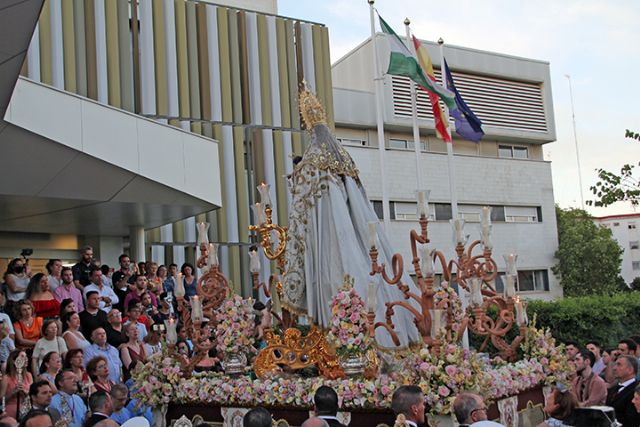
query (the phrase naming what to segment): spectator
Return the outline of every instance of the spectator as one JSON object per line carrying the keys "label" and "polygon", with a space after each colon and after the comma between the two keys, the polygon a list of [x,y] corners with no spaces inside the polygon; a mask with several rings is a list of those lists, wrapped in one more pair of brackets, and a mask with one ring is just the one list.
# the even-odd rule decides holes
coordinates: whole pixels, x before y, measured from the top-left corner
{"label": "spectator", "polygon": [[53,398],[50,406],[58,411],[61,415],[61,419],[65,419],[67,427],[82,427],[87,410],[86,406],[81,398],[77,393],[77,384],[76,377],[71,370],[62,370],[55,378],[55,384],[59,391]]}
{"label": "spectator", "polygon": [[96,392],[92,382],[83,366],[84,362],[84,354],[82,349],[74,349],[69,351],[65,357],[64,369],[72,370],[76,377],[78,384],[78,390],[77,392],[85,401],[92,392]]}
{"label": "spectator", "polygon": [[467,427],[478,421],[484,421],[488,419],[487,414],[487,409],[482,397],[476,394],[467,392],[463,392],[456,397],[453,403],[453,411],[457,420],[460,424],[459,427]]}
{"label": "spectator", "polygon": [[158,268],[157,275],[160,281],[160,286],[159,290],[157,294],[158,295],[163,292],[165,292],[164,286],[164,282],[167,280],[168,276],[168,270],[166,266],[161,264]]}
{"label": "spectator", "polygon": [[607,394],[606,405],[614,408],[616,417],[623,427],[637,427],[640,423],[640,416],[633,405],[632,402],[637,384],[636,375],[638,371],[638,362],[635,356],[627,355],[620,355],[617,359],[613,368],[614,374],[619,384],[610,387]]}
{"label": "spectator", "polygon": [[[147,286],[148,284],[146,276],[140,275],[136,277],[134,290],[129,292],[125,299],[124,303],[124,307],[127,308],[129,307],[131,302],[134,301],[140,303],[143,295],[147,290]],[[152,293],[148,295],[150,295],[153,306],[157,306],[157,300],[154,294]]]}
{"label": "spectator", "polygon": [[603,379],[594,373],[591,367],[595,362],[595,357],[592,352],[584,350],[578,353],[574,359],[577,375],[572,382],[572,390],[577,399],[580,406],[587,407],[591,406],[604,405],[607,394],[607,386]]}
{"label": "spectator", "polygon": [[53,427],[53,421],[50,413],[42,410],[35,409],[29,411],[24,417],[19,425],[21,427]]}
{"label": "spectator", "polygon": [[138,274],[147,276],[145,275],[147,274],[146,270],[146,261],[141,261],[137,263],[138,269]]}
{"label": "spectator", "polygon": [[[8,337],[15,342],[15,333],[12,322],[11,318],[7,312],[0,312],[0,324],[4,323],[8,330]],[[4,294],[0,291],[0,307],[4,307],[7,311],[6,300]]]}
{"label": "spectator", "polygon": [[[86,367],[90,360],[97,356],[102,356],[108,361],[108,372],[109,378],[113,383],[117,383],[121,381],[121,373],[122,363],[117,349],[107,343],[106,338],[106,331],[102,328],[98,328],[92,333],[93,344],[84,350],[84,361]],[[87,368],[87,372],[91,376],[91,371]]]}
{"label": "spectator", "polygon": [[590,340],[592,341],[587,342],[586,346],[587,350],[593,353],[595,357],[595,362],[592,367],[592,370],[595,375],[600,375],[604,370],[606,366],[605,365],[604,360],[601,353],[602,348],[599,342],[594,340]]}
{"label": "spectator", "polygon": [[403,415],[408,425],[412,427],[416,427],[420,424],[425,423],[425,400],[422,391],[419,386],[411,385],[405,385],[397,388],[393,394],[391,405],[393,411],[396,416]]}
{"label": "spectator", "polygon": [[171,316],[172,312],[171,310],[169,298],[167,292],[162,292],[159,297],[159,304],[158,309],[152,317],[153,323],[159,323],[164,324],[164,322],[169,320]]}
{"label": "spectator", "polygon": [[89,407],[92,413],[90,417],[86,419],[84,427],[92,427],[101,421],[109,418],[113,412],[113,408],[109,392],[97,391],[89,397]]}
{"label": "spectator", "polygon": [[101,391],[110,393],[112,386],[116,383],[109,378],[109,364],[106,358],[102,356],[96,356],[87,363],[86,369],[96,391]]}
{"label": "spectator", "polygon": [[124,300],[128,293],[135,283],[135,279],[137,274],[137,268],[136,264],[131,262],[130,257],[126,254],[121,254],[118,259],[120,267],[120,269],[113,273],[112,277],[113,289],[119,299],[119,303],[113,305],[122,312],[124,308]]}
{"label": "spectator", "polygon": [[45,267],[48,273],[47,279],[48,281],[50,291],[54,292],[58,287],[62,285],[62,279],[61,274],[63,266],[60,259],[50,259]]}
{"label": "spectator", "polygon": [[183,275],[183,283],[185,290],[185,298],[188,299],[191,297],[196,295],[197,281],[194,275],[194,267],[189,263],[184,263],[181,268],[181,271]]}
{"label": "spectator", "polygon": [[143,341],[144,341],[145,354],[148,358],[154,354],[161,352],[162,348],[162,343],[165,332],[165,325],[161,323],[151,325],[151,330],[148,334]]}
{"label": "spectator", "polygon": [[258,407],[250,410],[244,415],[243,420],[243,427],[271,427],[273,422],[271,414],[264,408]]}
{"label": "spectator", "polygon": [[34,311],[33,304],[28,300],[22,300],[18,303],[17,308],[18,312],[16,316],[19,320],[14,323],[14,329],[16,333],[16,340],[15,344],[18,349],[33,349],[37,341],[41,336],[41,332],[43,321],[41,317],[34,316]]}
{"label": "spectator", "polygon": [[327,420],[323,419],[319,417],[311,417],[303,422],[300,427],[330,427],[330,424],[328,424]]}
{"label": "spectator", "polygon": [[122,424],[129,419],[134,417],[134,415],[126,406],[129,390],[124,384],[120,383],[114,385],[111,390],[111,398],[113,407],[113,411],[110,418],[117,422],[118,424]]}
{"label": "spectator", "polygon": [[[28,360],[26,352],[22,350],[15,350],[8,356],[6,372],[0,384],[0,395],[5,397],[5,412],[10,416],[17,419],[18,410],[24,403],[25,399],[28,399],[28,390],[33,381],[32,375],[27,371]],[[16,359],[20,358],[25,362],[25,367],[22,373],[22,381],[18,381],[18,372],[16,366]]]}
{"label": "spectator", "polygon": [[148,332],[145,324],[140,321],[140,314],[141,312],[139,304],[135,301],[130,301],[128,308],[128,321],[124,324],[132,323],[136,325],[138,329],[139,333],[139,339],[143,340],[146,336]]}
{"label": "spectator", "polygon": [[620,339],[618,346],[618,350],[620,355],[634,355],[635,357],[635,351],[636,353],[637,346],[636,342],[630,339],[622,339],[621,341]]}
{"label": "spectator", "polygon": [[105,328],[107,335],[107,339],[108,343],[117,348],[126,341],[123,334],[122,317],[120,310],[115,307],[107,314],[108,324]]}
{"label": "spectator", "polygon": [[81,258],[72,268],[74,285],[80,290],[84,290],[84,286],[88,285],[90,281],[89,279],[90,273],[92,269],[95,265],[93,258],[93,248],[90,246],[85,246],[80,250]]}
{"label": "spectator", "polygon": [[8,358],[11,351],[15,350],[15,345],[13,340],[9,335],[8,324],[3,321],[0,321],[0,367],[2,372],[4,372],[6,368],[6,362]]}
{"label": "spectator", "polygon": [[172,293],[174,292],[175,282],[178,271],[178,266],[174,263],[169,264],[167,279],[166,277],[163,283],[164,291],[168,293],[170,292]]}
{"label": "spectator", "polygon": [[58,336],[58,323],[54,320],[46,320],[42,327],[42,337],[37,341],[33,351],[32,358],[33,367],[32,372],[38,372],[38,368],[41,364],[45,355],[50,352],[58,352],[59,355],[63,357],[68,350],[64,339]]}
{"label": "spectator", "polygon": [[38,371],[33,371],[39,373],[38,381],[49,381],[53,393],[57,393],[57,389],[55,386],[55,377],[62,367],[62,360],[58,352],[53,351],[46,354],[40,366]]}
{"label": "spectator", "polygon": [[81,291],[74,286],[73,281],[73,275],[71,269],[65,266],[62,270],[62,284],[54,292],[54,296],[61,304],[61,311],[64,311],[64,302],[68,299],[74,302],[75,306],[73,310],[74,311],[80,312],[84,310],[84,304]]}
{"label": "spectator", "polygon": [[41,410],[49,413],[52,419],[54,424],[58,422],[61,416],[59,412],[54,408],[50,408],[51,403],[54,392],[53,391],[50,382],[45,380],[41,380],[30,385],[29,394],[31,401],[32,410]]}
{"label": "spectator", "polygon": [[11,312],[11,311],[18,302],[24,298],[30,279],[27,273],[25,263],[22,258],[16,258],[8,263],[7,269],[4,275],[4,281],[7,286],[7,311]]}
{"label": "spectator", "polygon": [[80,331],[80,317],[78,313],[74,312],[67,312],[62,318],[63,331],[62,336],[69,350],[74,349],[83,349],[87,347],[91,344]]}
{"label": "spectator", "polygon": [[314,412],[317,417],[326,421],[330,427],[347,427],[343,424],[337,419],[337,414],[339,406],[338,401],[338,396],[334,389],[328,386],[323,385],[316,390],[314,397]]}
{"label": "spectator", "polygon": [[139,338],[139,330],[134,322],[130,322],[124,326],[124,331],[127,341],[120,348],[120,356],[122,361],[125,380],[131,376],[129,371],[131,363],[134,361],[144,362],[146,358],[145,348]]}
{"label": "spectator", "polygon": [[106,328],[108,324],[106,311],[100,310],[100,297],[98,291],[89,291],[86,296],[87,298],[87,306],[85,310],[80,313],[81,330],[86,339],[90,339],[94,330],[98,328]]}
{"label": "spectator", "polygon": [[30,280],[26,293],[26,298],[32,302],[34,306],[34,310],[37,316],[47,319],[58,318],[60,311],[60,303],[55,298],[48,285],[47,276],[42,273],[37,273]]}
{"label": "spectator", "polygon": [[118,303],[119,301],[118,297],[112,289],[104,284],[102,280],[102,273],[100,269],[96,268],[91,270],[90,277],[90,283],[84,289],[85,296],[92,291],[98,292],[99,296],[99,308],[107,313],[111,310],[113,305]]}
{"label": "spectator", "polygon": [[62,318],[66,313],[74,312],[78,312],[79,313],[76,309],[76,305],[74,301],[73,300],[69,298],[70,299],[64,299],[61,303],[60,317]]}
{"label": "spectator", "polygon": [[578,402],[575,396],[564,386],[558,385],[552,392],[548,398],[544,409],[549,417],[546,421],[538,425],[537,427],[564,427],[570,425],[564,423],[578,406]]}
{"label": "spectator", "polygon": [[112,270],[108,265],[104,264],[99,267],[101,268],[100,269],[102,274],[102,279],[103,285],[113,289],[113,285],[111,276],[112,274]]}
{"label": "spectator", "polygon": [[187,342],[183,340],[178,340],[176,346],[177,344],[178,353],[188,358],[192,357],[191,356],[191,351]]}
{"label": "spectator", "polygon": [[162,291],[162,279],[157,275],[158,269],[158,265],[155,261],[150,261],[146,263],[146,270],[147,274],[146,275],[148,282],[148,290],[154,294],[159,295]]}
{"label": "spectator", "polygon": [[636,412],[640,413],[640,384],[636,386],[634,396],[632,402],[636,410]]}
{"label": "spectator", "polygon": [[190,352],[194,351],[193,350],[193,344],[191,340],[189,338],[186,330],[181,323],[179,323],[176,329],[179,341],[181,340],[187,344]]}
{"label": "spectator", "polygon": [[565,343],[565,352],[567,356],[567,357],[571,362],[575,357],[576,355],[579,351],[578,343],[575,341],[568,341],[566,342]]}

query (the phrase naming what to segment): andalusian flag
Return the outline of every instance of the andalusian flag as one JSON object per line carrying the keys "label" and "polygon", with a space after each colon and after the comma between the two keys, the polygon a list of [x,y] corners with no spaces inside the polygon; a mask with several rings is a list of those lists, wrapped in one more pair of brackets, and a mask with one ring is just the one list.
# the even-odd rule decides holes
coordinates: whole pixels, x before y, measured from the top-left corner
{"label": "andalusian flag", "polygon": [[[429,96],[435,121],[435,126],[437,135],[446,142],[451,142],[452,140],[448,130],[448,121],[440,106],[438,96],[431,92],[425,89]],[[436,85],[436,80],[431,59],[426,48],[422,46],[418,39],[414,36],[412,36],[414,46],[417,58],[420,65],[430,80]]]}
{"label": "andalusian flag", "polygon": [[385,21],[379,16],[380,24],[383,31],[387,37],[391,52],[389,65],[387,73],[393,75],[397,75],[409,77],[417,84],[426,90],[434,93],[440,97],[450,110],[456,109],[455,97],[453,93],[429,79],[425,74],[415,58],[395,32],[391,29]]}

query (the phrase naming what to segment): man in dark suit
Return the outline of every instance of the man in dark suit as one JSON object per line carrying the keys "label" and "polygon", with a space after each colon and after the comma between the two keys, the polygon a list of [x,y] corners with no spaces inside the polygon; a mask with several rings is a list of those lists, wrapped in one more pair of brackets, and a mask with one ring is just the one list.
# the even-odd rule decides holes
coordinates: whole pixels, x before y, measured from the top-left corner
{"label": "man in dark suit", "polygon": [[623,427],[640,427],[640,416],[632,403],[636,387],[638,383],[635,378],[638,371],[638,361],[634,356],[626,355],[621,355],[615,362],[613,370],[618,383],[612,387],[608,389],[606,404],[614,408],[616,417]]}
{"label": "man in dark suit", "polygon": [[325,386],[319,387],[314,396],[314,411],[317,417],[326,421],[330,427],[346,427],[345,425],[339,422],[336,416],[339,408],[337,394],[331,387]]}
{"label": "man in dark suit", "polygon": [[109,418],[113,410],[110,395],[103,391],[97,391],[90,396],[89,401],[89,408],[91,412],[91,416],[85,420],[84,427],[92,427],[99,422],[108,418]]}

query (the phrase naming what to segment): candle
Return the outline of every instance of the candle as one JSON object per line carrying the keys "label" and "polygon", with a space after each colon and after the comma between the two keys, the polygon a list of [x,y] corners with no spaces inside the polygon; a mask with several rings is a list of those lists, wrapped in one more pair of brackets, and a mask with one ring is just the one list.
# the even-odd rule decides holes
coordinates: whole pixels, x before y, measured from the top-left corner
{"label": "candle", "polygon": [[209,242],[208,236],[208,232],[210,225],[211,224],[202,222],[197,224],[198,238],[198,246],[199,246],[204,243],[204,244],[208,246]]}
{"label": "candle", "polygon": [[510,274],[505,274],[504,279],[505,277],[505,285],[504,294],[506,298],[512,298],[516,296],[515,282],[514,278],[516,278]]}
{"label": "candle", "polygon": [[192,297],[191,302],[192,308],[191,306],[192,312],[191,311],[192,322],[195,322],[193,323],[201,322],[203,318],[203,312],[202,303],[199,297],[199,296],[196,295]]}
{"label": "candle", "polygon": [[368,224],[369,244],[370,248],[376,247],[377,239],[377,232],[376,225],[377,227],[377,222],[369,222]]}
{"label": "candle", "polygon": [[210,267],[216,266],[220,265],[219,264],[217,253],[217,248],[218,244],[210,243],[209,246],[208,263]]}
{"label": "candle", "polygon": [[476,276],[471,279],[471,305],[482,305],[483,299],[481,291],[482,285],[482,280]]}
{"label": "candle", "polygon": [[262,224],[266,222],[266,215],[263,207],[260,203],[256,203],[251,207],[254,213],[254,219],[258,225]]}
{"label": "candle", "polygon": [[464,234],[463,236],[464,226],[464,220],[460,219],[451,219],[450,222],[452,225],[454,233],[454,240],[456,244],[463,244],[465,243]]}
{"label": "candle", "polygon": [[433,309],[432,336],[435,339],[439,333],[440,335],[442,328],[442,316],[444,311],[441,309]]}
{"label": "candle", "polygon": [[516,264],[518,256],[517,254],[512,253],[503,255],[506,263],[506,274],[510,274],[514,276],[517,276],[518,272],[517,271]]}
{"label": "candle", "polygon": [[178,298],[183,298],[185,295],[185,290],[183,281],[183,277],[182,273],[177,273],[176,277],[175,278],[175,282],[174,295]]}
{"label": "candle", "polygon": [[421,253],[422,263],[422,267],[425,277],[433,277],[434,275],[433,258],[433,254],[434,250],[430,250],[429,245],[421,245],[420,249]]}
{"label": "candle", "polygon": [[492,208],[488,206],[486,206],[482,208],[481,217],[481,223],[483,226],[486,225],[488,226],[491,225],[491,212]]}
{"label": "candle", "polygon": [[428,201],[429,191],[427,190],[420,190],[417,192],[418,200],[418,217],[422,217],[423,216],[427,217],[428,215]]}
{"label": "candle", "polygon": [[367,311],[370,312],[374,312],[377,304],[376,285],[374,282],[369,282],[368,290],[367,303]]}
{"label": "candle", "polygon": [[165,319],[165,323],[167,331],[166,338],[167,344],[174,345],[177,343],[177,325],[174,319],[170,318],[167,322]]}
{"label": "candle", "polygon": [[519,298],[516,298],[516,302],[515,306],[516,312],[516,322],[518,326],[525,326],[527,323],[527,317],[523,302],[520,301]]}
{"label": "candle", "polygon": [[250,259],[249,269],[251,273],[257,273],[260,271],[261,267],[260,261],[257,250],[252,250],[254,251],[249,251],[249,255]]}
{"label": "candle", "polygon": [[491,225],[483,224],[481,229],[482,243],[485,249],[490,250],[492,249],[491,236]]}
{"label": "candle", "polygon": [[270,195],[269,194],[270,187],[267,183],[262,182],[257,188],[259,192],[261,200],[262,205],[264,206],[271,205]]}

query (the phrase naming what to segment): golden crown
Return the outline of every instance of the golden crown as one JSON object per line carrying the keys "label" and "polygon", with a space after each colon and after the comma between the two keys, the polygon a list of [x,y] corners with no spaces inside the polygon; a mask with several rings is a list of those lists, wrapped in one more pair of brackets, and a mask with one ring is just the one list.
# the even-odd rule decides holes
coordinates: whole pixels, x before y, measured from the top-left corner
{"label": "golden crown", "polygon": [[299,97],[299,106],[302,117],[307,129],[311,130],[316,124],[327,124],[325,111],[322,105],[315,95],[308,88],[305,81],[301,86]]}

